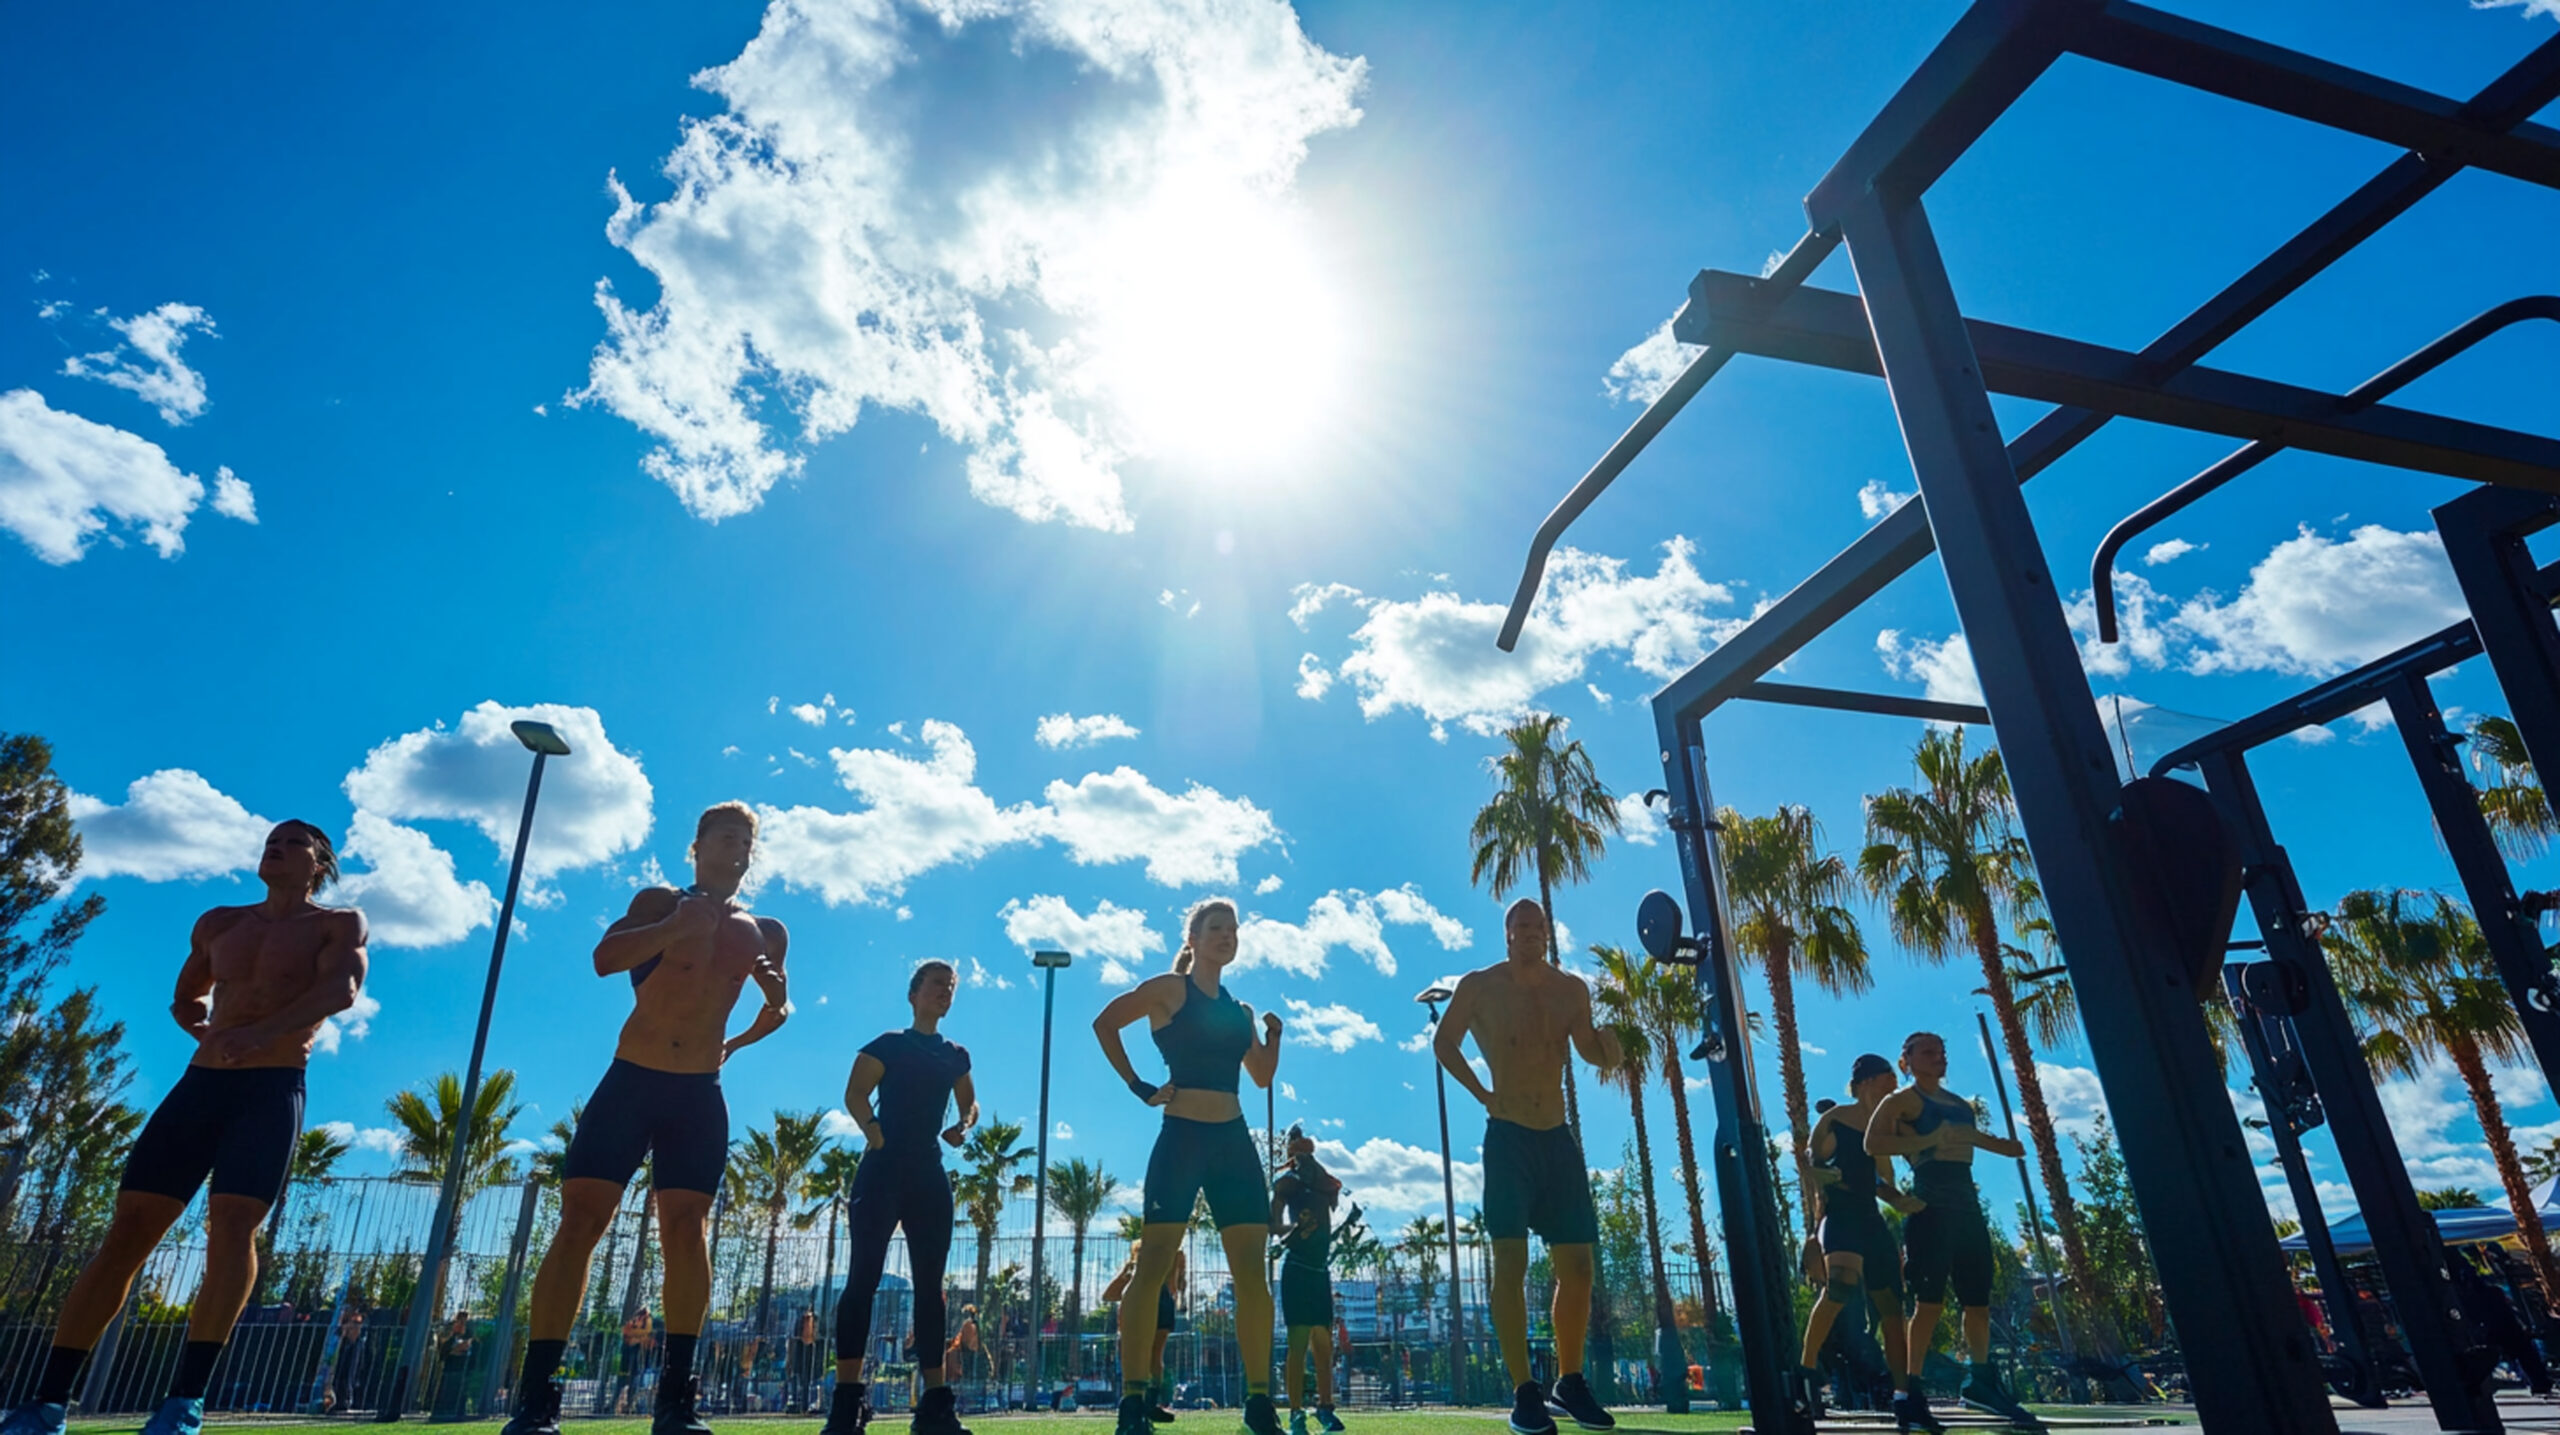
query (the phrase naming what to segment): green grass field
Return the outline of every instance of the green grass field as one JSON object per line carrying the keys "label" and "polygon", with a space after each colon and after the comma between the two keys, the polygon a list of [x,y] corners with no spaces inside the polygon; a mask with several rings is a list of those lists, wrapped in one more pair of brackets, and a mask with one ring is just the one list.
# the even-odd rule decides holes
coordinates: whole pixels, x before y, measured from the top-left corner
{"label": "green grass field", "polygon": [[[1499,1435],[1506,1410],[1488,1408],[1467,1410],[1344,1411],[1351,1435]],[[1097,1435],[1111,1419],[1111,1412],[1099,1410],[1076,1415],[973,1414],[963,1417],[979,1435]],[[1638,1409],[1619,1411],[1619,1430],[1626,1435],[1688,1435],[1739,1430],[1750,1423],[1746,1413],[1671,1415]],[[2192,1424],[2192,1416],[2155,1407],[2036,1407],[2047,1416],[2159,1425]],[[746,1427],[761,1435],[814,1435],[821,1423],[815,1418],[779,1415],[716,1418],[715,1428]],[[1240,1435],[1241,1425],[1234,1411],[1185,1411],[1169,1435]],[[647,1419],[572,1419],[563,1423],[567,1435],[648,1435]],[[237,1428],[287,1426],[353,1431],[364,1424],[317,1424],[306,1420],[228,1419],[217,1415],[210,1424]],[[139,1427],[139,1420],[73,1420],[67,1435],[129,1435]],[[484,1421],[436,1427],[460,1435],[496,1435],[500,1422]],[[904,1417],[889,1417],[874,1424],[880,1435],[905,1435]]]}

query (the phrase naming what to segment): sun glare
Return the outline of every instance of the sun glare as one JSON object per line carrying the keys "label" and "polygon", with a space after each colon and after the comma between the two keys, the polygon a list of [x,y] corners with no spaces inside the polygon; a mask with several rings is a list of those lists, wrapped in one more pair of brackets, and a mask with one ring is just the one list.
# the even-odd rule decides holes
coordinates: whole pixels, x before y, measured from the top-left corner
{"label": "sun glare", "polygon": [[1302,457],[1326,426],[1338,421],[1342,398],[1343,314],[1306,217],[1284,204],[1249,193],[1194,191],[1166,197],[1123,229],[1111,267],[1115,281],[1098,308],[1099,368],[1142,447],[1156,458],[1233,469],[1263,469]]}

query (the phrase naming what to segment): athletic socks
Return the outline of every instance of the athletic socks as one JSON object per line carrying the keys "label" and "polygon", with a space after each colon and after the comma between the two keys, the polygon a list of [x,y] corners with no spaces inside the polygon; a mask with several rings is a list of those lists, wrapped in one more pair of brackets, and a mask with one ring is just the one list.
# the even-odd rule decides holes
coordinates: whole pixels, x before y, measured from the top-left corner
{"label": "athletic socks", "polygon": [[224,1342],[190,1340],[185,1343],[175,1378],[169,1393],[172,1398],[187,1399],[202,1399],[206,1393],[214,1367],[224,1347]]}
{"label": "athletic socks", "polygon": [[660,1377],[661,1387],[678,1386],[692,1375],[698,1334],[670,1334],[666,1337],[664,1358]]}
{"label": "athletic socks", "polygon": [[88,1350],[56,1345],[50,1348],[34,1397],[36,1403],[68,1405],[71,1400],[77,1377],[89,1354]]}
{"label": "athletic socks", "polygon": [[565,1340],[532,1339],[528,1341],[520,1378],[523,1388],[531,1388],[552,1378],[561,1364],[567,1344]]}

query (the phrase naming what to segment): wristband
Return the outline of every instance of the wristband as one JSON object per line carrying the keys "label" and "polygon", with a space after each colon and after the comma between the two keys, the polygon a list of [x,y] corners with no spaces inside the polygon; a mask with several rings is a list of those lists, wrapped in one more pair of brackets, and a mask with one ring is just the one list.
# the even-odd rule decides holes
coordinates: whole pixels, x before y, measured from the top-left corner
{"label": "wristband", "polygon": [[1161,1088],[1157,1085],[1135,1077],[1131,1077],[1127,1084],[1130,1090],[1143,1101],[1150,1103]]}

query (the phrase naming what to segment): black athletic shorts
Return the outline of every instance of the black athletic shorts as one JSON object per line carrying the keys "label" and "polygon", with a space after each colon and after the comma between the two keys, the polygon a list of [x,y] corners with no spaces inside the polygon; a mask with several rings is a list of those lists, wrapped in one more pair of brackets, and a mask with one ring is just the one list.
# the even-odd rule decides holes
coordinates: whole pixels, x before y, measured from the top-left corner
{"label": "black athletic shorts", "polygon": [[1284,1261],[1281,1270],[1282,1309],[1286,1328],[1313,1327],[1330,1327],[1335,1321],[1334,1299],[1328,1269],[1324,1266],[1306,1262]]}
{"label": "black athletic shorts", "polygon": [[1166,1116],[1150,1156],[1143,1185],[1143,1219],[1147,1224],[1188,1223],[1198,1194],[1205,1191],[1213,1219],[1220,1229],[1238,1225],[1268,1224],[1269,1195],[1255,1141],[1243,1117],[1216,1123]]}
{"label": "black athletic shorts", "polygon": [[1989,1305],[1994,1267],[1991,1239],[1978,1198],[1969,1184],[1964,1189],[1930,1194],[1927,1208],[1904,1218],[1904,1278],[1910,1300],[1917,1304],[1942,1304],[1947,1289],[1951,1284],[1958,1304],[1969,1308]]}
{"label": "black athletic shorts", "polygon": [[1827,1208],[1819,1227],[1819,1239],[1825,1255],[1855,1255],[1863,1258],[1862,1283],[1867,1291],[1899,1294],[1902,1287],[1901,1259],[1890,1230],[1873,1201],[1842,1198]]}
{"label": "black athletic shorts", "polygon": [[616,1058],[589,1098],[564,1158],[565,1179],[593,1178],[627,1186],[646,1158],[654,1158],[654,1188],[715,1194],[727,1161],[729,1115],[716,1072],[674,1074]]}
{"label": "black athletic shorts", "polygon": [[1533,1231],[1551,1245],[1587,1245],[1597,1242],[1597,1215],[1584,1156],[1568,1124],[1539,1131],[1500,1119],[1489,1119],[1484,1140],[1483,1214],[1490,1239],[1523,1239]]}
{"label": "black athletic shorts", "polygon": [[210,1176],[212,1194],[248,1197],[272,1205],[282,1191],[302,1126],[305,1072],[301,1067],[216,1068],[190,1065],[151,1116],[130,1151],[119,1188],[189,1201]]}

